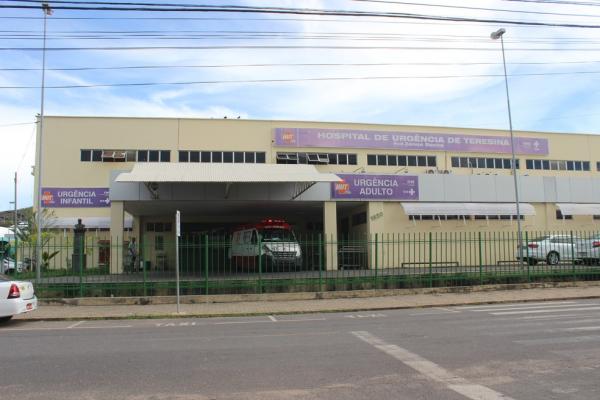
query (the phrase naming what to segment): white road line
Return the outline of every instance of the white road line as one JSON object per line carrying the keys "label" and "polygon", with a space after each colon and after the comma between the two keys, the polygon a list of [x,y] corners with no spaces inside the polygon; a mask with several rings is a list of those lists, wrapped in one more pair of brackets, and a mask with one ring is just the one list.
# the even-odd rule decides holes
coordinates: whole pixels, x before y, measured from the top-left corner
{"label": "white road line", "polygon": [[435,309],[436,309],[452,313],[460,313],[461,311],[453,309],[442,307],[435,307]]}
{"label": "white road line", "polygon": [[546,301],[544,302],[523,302],[508,304],[501,303],[499,304],[480,305],[472,306],[456,306],[457,309],[462,310],[484,309],[488,308],[507,307],[519,307],[528,305],[530,306],[537,305],[560,304],[570,304],[577,303],[574,301]]}
{"label": "white road line", "polygon": [[80,321],[78,322],[73,324],[69,326],[68,325],[68,329],[71,329],[76,327],[84,323],[86,321]]}
{"label": "white road line", "polygon": [[567,344],[587,342],[594,341],[600,341],[600,335],[591,335],[589,336],[575,336],[552,338],[540,339],[536,339],[518,340],[513,342],[519,344],[527,345],[560,344]]}
{"label": "white road line", "polygon": [[551,319],[568,318],[572,318],[589,317],[594,315],[586,314],[559,314],[557,315],[548,315],[534,316],[530,316],[511,318],[497,319],[500,320],[507,320],[511,321],[516,320],[542,320]]}
{"label": "white road line", "polygon": [[277,322],[277,320],[274,316],[270,315],[268,316],[271,321],[276,322]]}
{"label": "white road line", "polygon": [[581,306],[598,306],[598,304],[565,304],[561,305],[544,305],[532,306],[510,307],[502,307],[490,309],[480,310],[481,309],[475,310],[468,310],[474,312],[484,312],[503,311],[520,310],[535,309],[556,308],[556,309],[572,307]]}
{"label": "white road line", "polygon": [[579,327],[569,328],[559,329],[562,331],[593,331],[600,330],[600,326],[590,326],[586,327]]}
{"label": "white road line", "polygon": [[51,327],[29,328],[14,328],[0,329],[0,333],[10,331],[44,331],[63,330],[76,329],[74,330],[83,329],[103,329],[126,328],[132,328],[132,325],[118,325],[116,326],[84,326],[75,328],[63,327]]}
{"label": "white road line", "polygon": [[392,345],[385,342],[379,338],[366,331],[353,331],[352,334],[358,338],[400,361],[406,365],[433,380],[444,384],[447,388],[464,396],[469,399],[476,400],[511,400],[513,399],[501,393],[482,385],[472,383],[465,379],[454,374],[440,366],[418,355],[396,345]]}
{"label": "white road line", "polygon": [[546,313],[556,312],[575,311],[581,311],[600,310],[600,307],[590,307],[586,308],[578,307],[577,308],[565,309],[558,309],[560,310],[553,309],[531,310],[512,311],[496,312],[491,312],[490,315],[512,315],[523,314]]}

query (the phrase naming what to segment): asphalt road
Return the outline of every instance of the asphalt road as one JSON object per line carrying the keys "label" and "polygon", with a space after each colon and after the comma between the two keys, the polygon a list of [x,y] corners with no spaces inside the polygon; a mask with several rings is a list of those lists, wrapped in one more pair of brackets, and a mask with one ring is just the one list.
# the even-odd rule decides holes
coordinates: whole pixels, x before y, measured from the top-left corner
{"label": "asphalt road", "polygon": [[318,314],[241,318],[36,322],[13,321],[0,327],[0,399],[62,399],[188,400],[195,399],[374,399],[469,399],[488,400],[511,399],[600,399],[600,300],[488,305],[356,313]]}

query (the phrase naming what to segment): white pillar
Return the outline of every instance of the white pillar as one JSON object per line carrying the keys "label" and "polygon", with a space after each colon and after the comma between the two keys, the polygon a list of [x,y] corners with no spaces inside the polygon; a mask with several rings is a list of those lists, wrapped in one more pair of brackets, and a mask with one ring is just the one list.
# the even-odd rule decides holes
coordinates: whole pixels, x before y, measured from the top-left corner
{"label": "white pillar", "polygon": [[325,247],[325,264],[327,270],[337,270],[338,268],[337,221],[337,209],[336,202],[332,201],[324,201],[323,216],[323,230]]}
{"label": "white pillar", "polygon": [[110,225],[111,250],[110,269],[110,273],[123,273],[123,255],[124,249],[123,245],[124,223],[124,204],[120,201],[111,201],[110,212],[111,216]]}

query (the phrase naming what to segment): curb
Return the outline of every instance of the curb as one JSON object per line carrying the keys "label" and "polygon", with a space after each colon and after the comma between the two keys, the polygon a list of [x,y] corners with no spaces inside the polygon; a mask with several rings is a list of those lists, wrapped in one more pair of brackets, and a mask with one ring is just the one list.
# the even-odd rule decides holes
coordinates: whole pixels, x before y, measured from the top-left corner
{"label": "curb", "polygon": [[[600,287],[600,281],[577,281],[575,282],[557,282],[466,286],[431,288],[397,289],[382,289],[343,291],[309,292],[253,294],[219,295],[191,295],[180,296],[180,304],[196,304],[287,301],[311,300],[350,299],[380,297],[419,295],[460,294],[530,289],[553,288],[573,288]],[[103,297],[81,298],[45,299],[38,300],[40,305],[65,306],[112,306],[153,305],[176,304],[176,296],[153,296],[151,297]]]}

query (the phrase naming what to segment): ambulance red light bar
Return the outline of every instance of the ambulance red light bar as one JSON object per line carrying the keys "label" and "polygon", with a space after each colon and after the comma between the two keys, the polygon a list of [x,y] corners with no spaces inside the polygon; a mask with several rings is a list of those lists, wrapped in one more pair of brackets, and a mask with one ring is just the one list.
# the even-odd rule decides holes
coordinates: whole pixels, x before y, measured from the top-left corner
{"label": "ambulance red light bar", "polygon": [[285,220],[281,219],[264,219],[257,225],[263,228],[275,228],[286,229],[290,229],[291,227]]}

